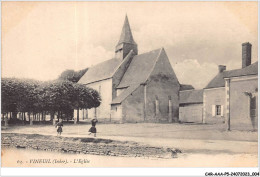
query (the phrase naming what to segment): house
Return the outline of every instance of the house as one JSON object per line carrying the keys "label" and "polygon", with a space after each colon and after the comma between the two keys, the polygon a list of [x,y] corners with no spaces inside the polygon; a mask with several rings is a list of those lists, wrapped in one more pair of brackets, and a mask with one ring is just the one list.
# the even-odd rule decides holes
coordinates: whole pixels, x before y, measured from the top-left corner
{"label": "house", "polygon": [[225,71],[227,66],[219,65],[219,71],[217,75],[212,79],[204,89],[203,94],[203,123],[224,123],[225,121],[225,109],[224,109],[226,105],[225,90],[225,82],[224,78],[226,74],[231,71]]}
{"label": "house", "polygon": [[258,62],[251,64],[251,43],[242,43],[242,68],[233,70],[226,71],[226,66],[219,65],[219,72],[209,83],[204,89],[203,100],[203,123],[226,123],[228,127],[227,128],[246,130],[253,129],[257,129],[257,101],[258,79]]}
{"label": "house", "polygon": [[97,117],[97,118],[109,121],[128,122],[169,122],[178,121],[179,97],[180,84],[175,74],[164,49],[162,48],[141,54],[138,54],[138,47],[133,37],[127,16],[126,16],[120,38],[115,48],[115,57],[109,60],[105,61],[90,68],[78,82],[99,91],[102,99],[102,103],[98,108],[87,110],[85,110],[85,115],[90,118]]}
{"label": "house", "polygon": [[243,53],[242,62],[242,69],[234,70],[230,72],[224,77],[225,81],[225,87],[226,109],[227,129],[238,130],[258,130],[258,62],[251,64],[251,43],[243,43],[242,46]]}
{"label": "house", "polygon": [[179,121],[181,122],[185,122],[202,123],[203,121],[202,117],[203,115],[203,89],[199,90],[186,90],[180,91],[179,95],[180,99],[179,104]]}

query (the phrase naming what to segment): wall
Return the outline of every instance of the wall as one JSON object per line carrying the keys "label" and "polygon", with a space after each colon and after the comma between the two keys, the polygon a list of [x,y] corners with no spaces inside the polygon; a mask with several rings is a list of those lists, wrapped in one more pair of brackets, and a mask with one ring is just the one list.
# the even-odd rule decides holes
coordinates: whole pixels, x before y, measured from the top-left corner
{"label": "wall", "polygon": [[122,105],[122,122],[144,122],[144,113],[143,109],[144,103],[144,86],[140,86],[121,103]]}
{"label": "wall", "polygon": [[116,96],[119,96],[122,92],[126,90],[126,88],[119,88],[121,89],[116,89]]}
{"label": "wall", "polygon": [[[180,86],[176,76],[173,70],[166,54],[164,50],[162,49],[157,61],[150,75],[147,79],[146,83],[142,84],[130,95],[122,102],[122,109],[123,107],[122,114],[123,122],[172,122],[173,120],[177,121],[178,118],[179,98],[178,94]],[[159,113],[160,114],[156,115],[155,106],[155,100],[158,96],[159,108]],[[171,97],[172,103],[172,117],[169,117],[169,96]]]}
{"label": "wall", "polygon": [[115,105],[111,105],[111,122],[112,120],[115,121],[121,122],[122,120],[122,108],[121,104],[113,104]]}
{"label": "wall", "polygon": [[[161,53],[147,82],[146,95],[146,110],[145,112],[147,121],[158,122],[177,122],[179,114],[179,93],[180,85],[176,76],[169,61],[164,49],[162,49]],[[159,115],[155,115],[155,103],[156,97],[158,97],[159,109]],[[172,117],[169,118],[169,97],[171,97],[172,103]]]}
{"label": "wall", "polygon": [[179,107],[179,120],[182,122],[189,122],[202,123],[203,109],[203,103],[199,104],[192,104],[184,105]]}
{"label": "wall", "polygon": [[[110,119],[110,113],[111,105],[110,105],[112,101],[112,79],[106,79],[108,80],[104,80],[97,82],[85,85],[96,90],[100,93],[102,101],[100,106],[97,109],[97,118],[108,119]],[[94,108],[88,110],[88,117],[90,118],[94,118]]]}
{"label": "wall", "polygon": [[258,119],[256,115],[256,117],[250,117],[250,112],[249,96],[246,96],[244,92],[248,92],[255,93],[258,88],[258,78],[255,76],[250,76],[248,77],[232,78],[230,82],[230,120],[231,130],[237,129],[240,130],[253,130],[253,128],[257,129],[257,123]]}
{"label": "wall", "polygon": [[[205,89],[204,88],[203,99],[203,115],[204,123],[223,123],[225,122],[226,106],[226,100],[225,91],[225,87],[219,87],[221,88]],[[223,116],[215,116],[212,110],[212,105],[222,105],[223,111]]]}

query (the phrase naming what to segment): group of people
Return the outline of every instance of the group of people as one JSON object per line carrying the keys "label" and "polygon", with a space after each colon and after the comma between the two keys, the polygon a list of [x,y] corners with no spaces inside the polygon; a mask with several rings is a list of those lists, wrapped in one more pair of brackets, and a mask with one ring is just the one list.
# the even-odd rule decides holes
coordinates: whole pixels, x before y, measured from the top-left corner
{"label": "group of people", "polygon": [[[97,131],[96,127],[96,123],[99,121],[95,118],[91,120],[91,124],[92,124],[91,128],[89,130],[90,134],[89,132],[89,135],[93,133],[95,138],[96,136]],[[62,131],[63,124],[62,119],[58,120],[60,121],[55,125],[55,128],[57,128],[57,136],[59,136],[60,134],[60,137],[63,130]]]}

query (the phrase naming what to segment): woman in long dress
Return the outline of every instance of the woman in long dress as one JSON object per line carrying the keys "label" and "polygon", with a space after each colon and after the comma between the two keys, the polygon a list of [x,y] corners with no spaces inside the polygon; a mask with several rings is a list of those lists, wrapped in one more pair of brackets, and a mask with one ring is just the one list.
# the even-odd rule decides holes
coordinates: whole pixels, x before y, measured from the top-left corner
{"label": "woman in long dress", "polygon": [[58,120],[60,121],[55,125],[55,128],[57,128],[57,136],[60,135],[61,136],[63,124],[62,121],[62,119]]}
{"label": "woman in long dress", "polygon": [[97,125],[95,124],[99,121],[95,118],[91,120],[92,127],[89,129],[89,133],[90,131],[89,135],[92,133],[94,133],[94,137],[96,137],[96,134],[97,130],[95,126]]}

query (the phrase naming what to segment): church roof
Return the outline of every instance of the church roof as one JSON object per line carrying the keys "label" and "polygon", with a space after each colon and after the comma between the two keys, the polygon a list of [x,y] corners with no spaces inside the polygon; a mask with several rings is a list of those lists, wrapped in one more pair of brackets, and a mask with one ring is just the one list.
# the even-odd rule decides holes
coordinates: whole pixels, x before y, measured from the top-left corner
{"label": "church roof", "polygon": [[182,104],[186,104],[199,103],[203,103],[203,89],[199,90],[190,90],[180,91],[180,98],[179,96],[180,100],[179,103]]}
{"label": "church roof", "polygon": [[132,86],[130,85],[140,84],[146,81],[153,69],[153,67],[155,64],[157,60],[162,49],[157,49],[152,51],[138,55],[134,56],[134,57],[131,62],[120,83],[118,87],[116,88],[122,88]]}
{"label": "church roof", "polygon": [[251,75],[258,75],[258,62],[256,62],[244,68],[238,69],[227,71],[223,71],[222,73],[218,73],[209,83],[206,87],[206,89],[209,88],[214,88],[223,87],[225,86],[225,82],[224,78],[235,77]]}
{"label": "church roof", "polygon": [[102,80],[106,79],[111,78],[113,74],[120,64],[122,60],[114,58],[109,60],[108,60],[98,64],[94,66],[89,68],[89,69],[79,81],[78,83],[85,84],[86,84]]}
{"label": "church roof", "polygon": [[120,43],[125,43],[136,44],[133,38],[131,30],[128,19],[127,15],[126,15],[124,23],[121,34],[119,41],[117,45],[122,44]]}

